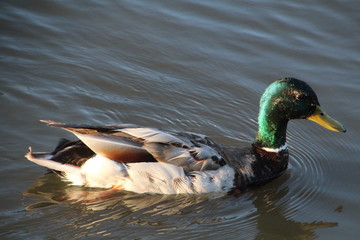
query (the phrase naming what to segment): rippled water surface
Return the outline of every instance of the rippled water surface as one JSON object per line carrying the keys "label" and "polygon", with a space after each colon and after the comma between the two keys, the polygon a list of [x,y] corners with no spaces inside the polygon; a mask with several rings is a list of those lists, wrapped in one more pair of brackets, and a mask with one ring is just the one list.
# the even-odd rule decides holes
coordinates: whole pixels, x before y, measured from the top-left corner
{"label": "rippled water surface", "polygon": [[[360,2],[352,1],[193,1],[52,1],[0,1],[1,40],[0,111],[0,164],[0,239],[98,239],[102,237],[118,239],[358,239],[358,228],[360,216],[360,158],[360,107]],[[222,143],[241,147],[250,144],[257,131],[258,102],[262,92],[273,81],[287,75],[307,81],[315,89],[322,105],[328,113],[343,123],[349,131],[345,134],[334,133],[304,119],[289,123],[288,142],[291,156],[289,169],[284,175],[266,185],[238,196],[198,195],[163,196],[116,192],[70,186],[54,175],[28,161],[23,157],[29,144],[37,151],[49,151],[61,137],[74,138],[70,133],[44,126],[38,119],[51,119],[64,122],[102,124],[133,123],[147,126],[203,133]]]}

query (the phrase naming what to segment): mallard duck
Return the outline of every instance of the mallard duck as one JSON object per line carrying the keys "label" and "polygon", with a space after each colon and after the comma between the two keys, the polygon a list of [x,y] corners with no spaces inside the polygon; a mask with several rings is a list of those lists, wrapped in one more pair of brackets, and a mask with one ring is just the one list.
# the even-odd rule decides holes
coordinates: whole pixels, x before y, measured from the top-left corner
{"label": "mallard duck", "polygon": [[53,127],[62,128],[75,134],[80,140],[72,141],[63,139],[51,153],[35,153],[29,148],[26,158],[35,163],[50,169],[72,184],[90,187],[108,188],[130,191],[138,193],[154,193],[165,194],[222,192],[227,193],[236,190],[242,191],[250,187],[265,183],[281,175],[287,169],[289,156],[286,140],[286,133],[288,121],[294,119],[307,119],[313,121],[330,130],[338,132],[346,132],[343,125],[326,114],[320,106],[316,94],[308,84],[295,78],[283,78],[272,83],[265,91],[261,98],[258,119],[258,132],[252,145],[244,149],[221,145],[205,135],[143,127],[129,124],[100,126],[68,124],[51,121],[42,121]]}

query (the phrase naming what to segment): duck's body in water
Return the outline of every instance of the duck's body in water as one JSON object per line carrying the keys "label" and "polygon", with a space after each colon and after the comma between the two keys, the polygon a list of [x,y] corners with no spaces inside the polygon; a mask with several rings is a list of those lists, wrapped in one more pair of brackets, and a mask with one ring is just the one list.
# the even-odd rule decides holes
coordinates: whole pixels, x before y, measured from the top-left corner
{"label": "duck's body in water", "polygon": [[204,135],[148,128],[131,125],[120,125],[98,126],[66,124],[49,121],[45,121],[48,125],[65,129],[75,134],[80,140],[74,141],[62,140],[52,153],[34,153],[30,150],[26,156],[29,160],[53,170],[73,184],[92,187],[113,188],[142,193],[161,193],[166,194],[189,193],[228,192],[236,189],[241,190],[251,186],[265,183],[279,176],[286,170],[289,156],[286,141],[287,121],[294,119],[309,119],[333,131],[346,132],[345,128],[338,122],[327,115],[321,108],[316,95],[309,85],[302,81],[292,78],[285,78],[275,82],[268,87],[261,98],[258,122],[259,126],[257,135],[252,145],[248,148],[242,149],[220,145]]}

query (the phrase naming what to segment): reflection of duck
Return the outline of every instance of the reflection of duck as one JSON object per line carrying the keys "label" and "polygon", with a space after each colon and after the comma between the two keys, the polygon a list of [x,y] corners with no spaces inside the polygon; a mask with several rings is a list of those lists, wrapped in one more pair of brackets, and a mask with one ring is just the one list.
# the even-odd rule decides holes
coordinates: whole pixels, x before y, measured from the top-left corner
{"label": "reflection of duck", "polygon": [[[119,214],[118,218],[126,218],[129,213],[145,212],[154,215],[176,215],[185,208],[195,205],[202,202],[207,202],[211,199],[215,199],[224,196],[216,193],[197,195],[182,194],[180,195],[162,195],[158,194],[146,195],[123,191],[120,192],[114,189],[89,188],[76,186],[69,186],[63,182],[57,181],[53,174],[46,174],[37,179],[28,189],[24,194],[26,197],[25,206],[26,210],[30,211],[58,204],[65,201],[72,203],[75,208],[79,208],[85,210],[96,211],[109,209],[108,213],[113,216]],[[144,196],[147,199],[144,201]]]}
{"label": "reflection of duck", "polygon": [[[338,223],[321,221],[321,217],[313,213],[307,213],[305,218],[311,220],[307,222],[299,221],[299,217],[304,219],[303,212],[310,208],[304,205],[293,207],[293,193],[294,189],[288,188],[289,172],[275,181],[247,194],[239,196],[234,195],[223,197],[219,194],[206,194],[196,195],[182,194],[178,195],[138,194],[123,191],[119,192],[112,189],[87,188],[75,186],[69,186],[57,180],[53,174],[47,174],[41,177],[29,188],[25,194],[24,204],[27,211],[36,210],[36,214],[47,215],[42,217],[47,219],[52,216],[56,215],[56,219],[61,222],[69,222],[77,224],[67,224],[66,229],[67,235],[74,236],[74,230],[78,236],[81,232],[87,235],[93,234],[97,236],[102,229],[112,232],[112,236],[118,236],[120,231],[126,234],[133,232],[132,238],[143,236],[154,235],[160,239],[174,239],[181,233],[184,238],[195,239],[210,236],[214,238],[221,238],[222,234],[226,233],[229,239],[245,238],[250,239],[317,239],[317,229],[337,227]],[[35,226],[27,224],[25,230],[39,231]],[[42,209],[55,204],[60,204],[50,211]],[[66,203],[66,210],[63,209],[62,202]],[[130,237],[123,234],[123,238],[127,239]],[[135,227],[139,231],[132,231]],[[65,231],[62,227],[60,231]]]}
{"label": "reflection of duck", "polygon": [[301,208],[295,209],[290,206],[293,215],[287,214],[285,205],[279,205],[280,200],[285,198],[289,191],[288,187],[280,189],[267,186],[253,193],[255,198],[253,202],[257,210],[257,211],[253,213],[256,217],[256,221],[258,233],[255,239],[275,239],[279,240],[284,239],[312,240],[317,238],[315,230],[322,228],[330,228],[338,226],[337,222],[314,221],[312,222],[302,222],[294,220],[291,216],[294,216]]}
{"label": "reflection of duck", "polygon": [[345,133],[345,128],[338,122],[327,115],[320,107],[316,94],[305,82],[292,78],[285,78],[274,82],[268,87],[261,98],[258,122],[259,126],[258,133],[251,148],[241,149],[219,145],[209,138],[203,135],[141,127],[133,125],[118,125],[98,126],[66,124],[49,121],[45,121],[48,125],[65,129],[75,134],[81,141],[74,141],[62,140],[52,153],[34,153],[30,150],[26,156],[29,160],[53,170],[75,185],[83,185],[92,187],[115,188],[141,193],[145,192],[170,194],[181,193],[227,192],[233,189],[241,189],[266,182],[282,174],[288,166],[288,153],[286,141],[287,122],[292,119],[310,119],[331,130]]}
{"label": "reflection of duck", "polygon": [[55,205],[61,202],[66,201],[74,203],[80,203],[88,209],[95,210],[99,210],[103,209],[107,207],[115,202],[119,201],[117,197],[120,197],[119,192],[112,189],[86,188],[81,187],[77,186],[68,186],[68,185],[55,180],[52,176],[54,174],[47,174],[36,181],[24,194],[25,196],[30,197],[36,197],[33,199],[36,199],[35,203],[26,204],[26,209],[31,210],[46,207],[50,205]]}

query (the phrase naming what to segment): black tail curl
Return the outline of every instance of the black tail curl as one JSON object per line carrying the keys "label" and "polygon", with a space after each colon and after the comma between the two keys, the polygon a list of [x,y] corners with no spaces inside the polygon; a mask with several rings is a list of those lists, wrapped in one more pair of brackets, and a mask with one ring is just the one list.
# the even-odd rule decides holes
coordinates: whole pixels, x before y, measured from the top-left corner
{"label": "black tail curl", "polygon": [[52,157],[51,156],[51,160],[64,164],[69,164],[80,167],[90,158],[94,157],[96,154],[80,140],[75,141],[71,141],[67,139],[61,139],[56,147],[51,153]]}

